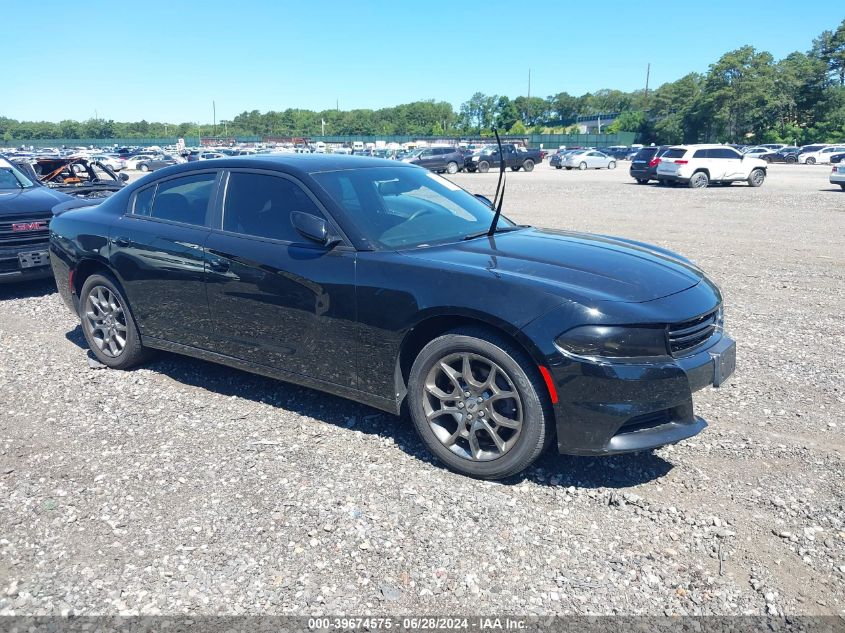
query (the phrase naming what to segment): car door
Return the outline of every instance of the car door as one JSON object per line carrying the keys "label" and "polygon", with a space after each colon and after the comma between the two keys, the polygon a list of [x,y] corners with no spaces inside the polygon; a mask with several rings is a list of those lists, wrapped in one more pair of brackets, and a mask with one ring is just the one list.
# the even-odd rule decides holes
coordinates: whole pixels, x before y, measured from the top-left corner
{"label": "car door", "polygon": [[134,193],[126,214],[117,219],[110,232],[109,262],[120,279],[143,336],[195,347],[208,347],[210,327],[205,281],[206,258],[203,247],[210,230],[209,221],[219,178],[217,170],[204,170],[174,176],[154,183]]}
{"label": "car door", "polygon": [[227,174],[215,227],[206,241],[209,263],[207,282],[209,307],[214,321],[214,351],[253,363],[353,388],[356,380],[356,359],[355,250],[342,244],[330,248],[310,241],[299,234],[291,223],[291,213],[296,211],[331,219],[314,197],[300,181],[278,172],[234,168]]}
{"label": "car door", "polygon": [[417,161],[417,164],[430,170],[433,163],[433,149],[426,149],[422,150]]}
{"label": "car door", "polygon": [[727,147],[723,147],[710,150],[711,154],[716,155],[721,173],[719,177],[711,177],[712,181],[721,179],[728,180],[743,180],[748,177],[743,161],[743,156],[734,149]]}

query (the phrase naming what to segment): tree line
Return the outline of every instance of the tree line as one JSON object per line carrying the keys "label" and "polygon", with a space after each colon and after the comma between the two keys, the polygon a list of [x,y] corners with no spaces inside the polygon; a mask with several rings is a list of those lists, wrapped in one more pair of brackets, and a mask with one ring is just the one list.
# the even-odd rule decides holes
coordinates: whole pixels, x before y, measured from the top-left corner
{"label": "tree line", "polygon": [[630,92],[608,89],[577,96],[562,92],[544,98],[535,97],[474,94],[455,111],[450,103],[427,100],[378,109],[329,110],[317,111],[290,108],[283,111],[247,111],[215,125],[194,123],[122,122],[100,119],[52,122],[18,121],[0,116],[0,138],[4,143],[51,138],[85,139],[191,137],[199,135],[308,137],[322,135],[404,135],[427,136],[489,135],[494,126],[511,134],[576,132],[576,117],[601,113],[621,113],[603,132],[639,132],[641,142],[668,143],[695,142],[845,142],[845,19],[837,28],[820,33],[806,52],[794,52],[777,61],[770,53],[746,46],[726,53],[704,73],[691,73],[648,92],[644,89]]}

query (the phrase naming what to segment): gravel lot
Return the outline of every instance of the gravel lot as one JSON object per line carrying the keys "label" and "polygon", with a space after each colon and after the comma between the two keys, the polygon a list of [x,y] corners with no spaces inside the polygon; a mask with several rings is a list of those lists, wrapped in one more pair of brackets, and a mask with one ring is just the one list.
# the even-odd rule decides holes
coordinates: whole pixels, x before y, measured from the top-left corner
{"label": "gravel lot", "polygon": [[[845,415],[845,326],[845,193],[827,183],[828,167],[773,166],[762,189],[739,185],[698,190],[635,185],[622,162],[616,171],[567,172],[541,165],[532,173],[508,173],[505,213],[523,223],[629,236],[681,251],[707,270],[725,294],[728,327],[740,345],[737,374],[726,387],[697,393],[696,408],[712,425],[697,438],[651,453],[605,458],[576,458],[547,454],[523,478],[503,483],[480,482],[450,473],[428,459],[408,422],[344,400],[207,363],[165,354],[141,369],[126,373],[89,367],[80,328],[48,282],[28,287],[0,287],[0,614],[319,614],[323,613],[580,614],[845,614]],[[473,191],[493,195],[497,174],[457,174],[453,180]]]}

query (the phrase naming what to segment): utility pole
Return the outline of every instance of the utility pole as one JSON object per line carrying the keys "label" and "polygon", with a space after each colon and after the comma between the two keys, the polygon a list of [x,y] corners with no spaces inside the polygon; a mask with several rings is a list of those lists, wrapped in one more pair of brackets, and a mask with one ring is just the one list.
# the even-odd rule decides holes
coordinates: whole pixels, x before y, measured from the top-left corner
{"label": "utility pole", "polygon": [[648,94],[649,90],[650,68],[650,62],[647,66],[647,71],[645,87],[644,98],[644,111],[648,111]]}
{"label": "utility pole", "polygon": [[213,136],[216,136],[216,104],[214,100],[212,101],[213,111]]}
{"label": "utility pole", "polygon": [[531,70],[529,66],[528,73],[528,86],[527,97],[530,101],[531,91]]}

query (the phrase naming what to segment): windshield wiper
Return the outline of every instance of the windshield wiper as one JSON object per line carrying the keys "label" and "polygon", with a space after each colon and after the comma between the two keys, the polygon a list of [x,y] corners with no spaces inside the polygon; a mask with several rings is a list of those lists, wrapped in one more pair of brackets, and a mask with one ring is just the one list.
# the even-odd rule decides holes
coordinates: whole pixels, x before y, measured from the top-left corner
{"label": "windshield wiper", "polygon": [[[474,239],[479,237],[491,235],[490,229],[486,229],[481,231],[475,232],[467,235],[461,240],[464,241]],[[502,233],[509,232],[520,229],[527,228],[528,225],[513,225],[515,226],[501,227],[496,227],[495,233]]]}
{"label": "windshield wiper", "polygon": [[498,221],[501,214],[503,202],[505,187],[504,177],[505,173],[505,160],[502,145],[497,128],[493,127],[493,131],[496,138],[498,149],[500,165],[500,172],[496,192],[494,196],[494,202],[495,212],[490,226],[487,232],[488,235],[493,235],[496,231]]}

